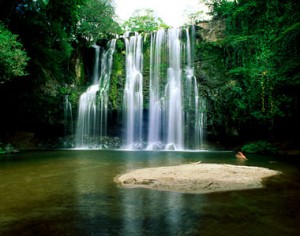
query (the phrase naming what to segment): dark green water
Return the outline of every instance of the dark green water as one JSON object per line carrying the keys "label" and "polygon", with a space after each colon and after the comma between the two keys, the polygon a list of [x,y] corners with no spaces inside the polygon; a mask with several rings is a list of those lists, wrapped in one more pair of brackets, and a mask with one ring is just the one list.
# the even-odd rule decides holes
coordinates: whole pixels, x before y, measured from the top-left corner
{"label": "dark green water", "polygon": [[192,162],[200,160],[205,163],[223,163],[241,165],[234,158],[234,154],[230,152],[139,152],[107,151],[69,151],[33,152],[0,157],[0,235],[142,235],[300,235],[300,181],[299,168],[295,164],[279,161],[272,157],[250,156],[245,165],[261,166],[276,170],[281,170],[283,174],[268,180],[263,189],[205,194],[188,194],[141,189],[127,189],[117,186],[113,180],[115,176],[137,168],[173,165]]}

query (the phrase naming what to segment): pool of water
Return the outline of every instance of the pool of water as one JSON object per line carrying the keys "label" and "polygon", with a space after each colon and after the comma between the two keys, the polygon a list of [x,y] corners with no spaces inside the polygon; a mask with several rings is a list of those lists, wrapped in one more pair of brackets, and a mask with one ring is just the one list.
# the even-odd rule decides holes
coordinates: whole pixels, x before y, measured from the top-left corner
{"label": "pool of water", "polygon": [[[300,235],[300,181],[299,166],[294,163],[280,161],[273,157],[255,156],[248,156],[249,160],[243,163],[236,161],[232,152],[156,152],[85,150],[57,150],[59,151],[27,152],[0,157],[0,235],[143,235]],[[264,189],[203,194],[189,194],[143,189],[128,189],[118,186],[114,181],[115,177],[130,170],[147,167],[177,165],[201,160],[204,163],[222,163],[239,165],[260,166],[282,171],[282,175],[273,177],[266,181]]]}

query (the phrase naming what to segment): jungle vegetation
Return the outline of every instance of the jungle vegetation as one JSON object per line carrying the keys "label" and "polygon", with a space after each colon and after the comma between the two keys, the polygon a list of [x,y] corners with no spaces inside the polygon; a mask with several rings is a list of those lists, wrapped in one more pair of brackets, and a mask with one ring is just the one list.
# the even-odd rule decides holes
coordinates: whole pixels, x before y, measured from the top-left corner
{"label": "jungle vegetation", "polygon": [[[200,37],[196,42],[196,77],[202,85],[202,92],[208,100],[208,130],[211,137],[218,137],[224,140],[247,140],[290,141],[297,145],[299,141],[299,118],[300,72],[299,42],[300,26],[299,1],[293,0],[236,0],[232,1],[220,0],[204,0],[211,7],[212,21],[221,21],[224,26],[223,37],[213,41],[207,41]],[[91,60],[91,45],[95,43],[103,45],[116,34],[122,34],[126,30],[150,32],[159,28],[167,28],[160,18],[154,18],[152,10],[138,11],[121,26],[115,19],[114,7],[111,1],[103,0],[0,0],[0,99],[1,106],[0,135],[2,139],[14,132],[32,132],[45,139],[61,135],[63,128],[63,98],[67,93],[75,111],[80,93],[88,86],[91,69],[84,63]],[[122,64],[122,52],[124,44],[118,40],[117,50],[121,53],[115,59],[111,98],[114,109],[120,109],[120,99],[117,95],[122,83],[124,71]],[[201,12],[190,14],[192,22]]]}
{"label": "jungle vegetation", "polygon": [[231,1],[218,0],[210,2],[212,10],[213,19],[223,21],[225,25],[224,39],[211,43],[199,44],[203,51],[202,55],[205,65],[208,61],[214,65],[213,73],[217,71],[221,72],[210,76],[211,80],[206,83],[210,83],[210,96],[212,107],[211,122],[220,127],[224,127],[223,132],[228,133],[235,133],[240,137],[269,139],[284,140],[288,139],[293,140],[297,139],[299,131],[299,112],[300,72],[299,68],[300,62],[299,52],[300,28],[299,2],[291,0],[284,1],[270,0],[247,0]]}

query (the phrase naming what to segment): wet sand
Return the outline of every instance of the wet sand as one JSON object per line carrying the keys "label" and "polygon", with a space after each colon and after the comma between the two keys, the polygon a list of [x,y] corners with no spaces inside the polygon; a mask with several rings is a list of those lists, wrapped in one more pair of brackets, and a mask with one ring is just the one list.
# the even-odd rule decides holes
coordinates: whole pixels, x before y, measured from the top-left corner
{"label": "wet sand", "polygon": [[260,167],[223,164],[207,164],[198,162],[194,163],[175,166],[162,167],[139,169],[131,171],[115,178],[115,181],[123,187],[134,188],[146,188],[167,191],[189,193],[204,193],[241,190],[263,188],[263,179],[280,174],[280,172]]}

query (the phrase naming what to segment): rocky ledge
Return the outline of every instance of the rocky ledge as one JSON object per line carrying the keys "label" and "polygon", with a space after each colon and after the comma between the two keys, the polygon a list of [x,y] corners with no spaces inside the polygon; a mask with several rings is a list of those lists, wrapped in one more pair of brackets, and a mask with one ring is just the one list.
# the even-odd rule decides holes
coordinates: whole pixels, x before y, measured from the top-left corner
{"label": "rocky ledge", "polygon": [[167,191],[189,193],[205,193],[225,191],[230,191],[261,188],[263,187],[263,180],[269,177],[280,174],[280,172],[260,167],[247,166],[223,164],[215,164],[193,163],[191,164],[187,164],[176,166],[149,168],[134,170],[128,173],[122,175],[115,178],[115,181],[122,186],[132,188],[146,188]]}

